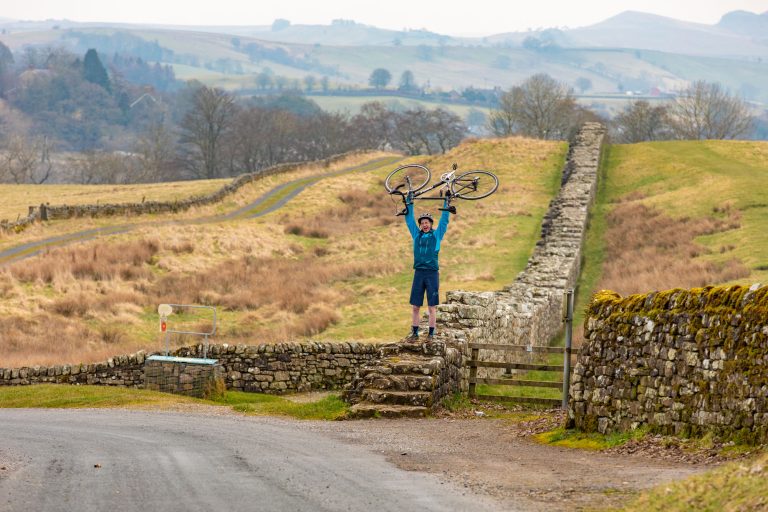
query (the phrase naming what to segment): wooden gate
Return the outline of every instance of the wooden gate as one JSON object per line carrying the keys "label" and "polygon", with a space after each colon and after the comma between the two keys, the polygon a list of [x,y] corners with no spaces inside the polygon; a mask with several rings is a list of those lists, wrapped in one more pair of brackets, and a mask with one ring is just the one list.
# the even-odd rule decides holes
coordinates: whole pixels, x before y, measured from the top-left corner
{"label": "wooden gate", "polygon": [[[572,332],[574,292],[571,288],[564,292],[563,322],[565,323],[565,347],[548,347],[527,345],[489,344],[470,343],[471,354],[469,384],[469,398],[535,404],[555,407],[559,405],[565,410],[567,406],[570,381],[571,355],[579,352],[572,349]],[[534,354],[563,354],[563,364],[537,363],[530,362],[532,357],[526,362],[511,362],[481,361],[479,357],[480,350],[488,350]],[[480,395],[476,393],[476,384],[496,385],[544,389],[555,388],[560,390],[560,398],[538,397],[535,391],[529,396]],[[533,371],[544,372],[547,376],[552,375],[548,372],[558,372],[550,379],[530,380],[524,372],[520,378],[477,378],[477,368],[496,368],[527,372]],[[562,379],[557,379],[558,373],[562,375]]]}
{"label": "wooden gate", "polygon": [[[535,404],[555,407],[563,405],[567,398],[566,379],[556,378],[564,374],[566,365],[542,363],[481,361],[479,355],[480,350],[489,350],[522,353],[553,354],[563,354],[564,359],[569,358],[571,353],[578,353],[578,350],[569,350],[564,347],[538,347],[522,345],[513,345],[481,344],[473,343],[468,346],[471,350],[469,385],[469,397],[488,400]],[[477,384],[497,385],[533,388],[555,388],[561,390],[561,398],[545,398],[533,396],[513,396],[477,394],[476,389]],[[508,378],[477,378],[477,368],[497,368],[527,372],[529,371],[554,372],[552,380],[529,380],[525,374]]]}

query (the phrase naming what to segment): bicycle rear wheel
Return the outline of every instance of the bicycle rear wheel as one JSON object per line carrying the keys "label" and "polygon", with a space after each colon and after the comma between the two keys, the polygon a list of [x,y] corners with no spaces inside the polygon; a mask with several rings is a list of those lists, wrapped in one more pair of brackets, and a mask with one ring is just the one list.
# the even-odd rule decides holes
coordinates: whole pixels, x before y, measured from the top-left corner
{"label": "bicycle rear wheel", "polygon": [[399,188],[406,194],[409,190],[413,192],[420,190],[427,185],[431,177],[431,173],[427,167],[416,164],[407,164],[399,167],[392,171],[387,177],[384,184],[387,191],[390,192]]}
{"label": "bicycle rear wheel", "polygon": [[451,183],[451,193],[457,198],[471,200],[475,200],[487,197],[497,190],[499,183],[498,178],[493,174],[487,171],[476,170],[461,174]]}

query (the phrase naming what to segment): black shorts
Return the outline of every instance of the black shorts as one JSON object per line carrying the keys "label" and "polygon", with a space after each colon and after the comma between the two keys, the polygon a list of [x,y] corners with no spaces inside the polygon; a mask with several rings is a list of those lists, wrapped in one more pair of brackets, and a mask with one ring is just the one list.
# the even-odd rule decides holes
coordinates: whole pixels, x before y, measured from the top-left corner
{"label": "black shorts", "polygon": [[425,292],[427,296],[427,302],[429,306],[435,306],[439,304],[439,271],[433,270],[420,270],[415,270],[410,298],[410,304],[414,306],[422,306]]}

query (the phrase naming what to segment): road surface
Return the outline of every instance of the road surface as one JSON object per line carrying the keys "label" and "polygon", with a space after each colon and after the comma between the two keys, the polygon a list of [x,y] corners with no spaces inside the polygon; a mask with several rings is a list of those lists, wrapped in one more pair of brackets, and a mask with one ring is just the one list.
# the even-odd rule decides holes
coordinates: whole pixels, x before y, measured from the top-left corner
{"label": "road surface", "polygon": [[300,427],[296,422],[266,418],[112,410],[76,410],[0,409],[0,465],[6,468],[0,472],[0,510],[4,512],[55,511],[107,512],[160,510],[167,512],[224,510],[229,511],[425,511],[501,510],[500,506],[485,498],[480,498],[429,475],[401,470],[364,446],[344,442],[335,437]]}

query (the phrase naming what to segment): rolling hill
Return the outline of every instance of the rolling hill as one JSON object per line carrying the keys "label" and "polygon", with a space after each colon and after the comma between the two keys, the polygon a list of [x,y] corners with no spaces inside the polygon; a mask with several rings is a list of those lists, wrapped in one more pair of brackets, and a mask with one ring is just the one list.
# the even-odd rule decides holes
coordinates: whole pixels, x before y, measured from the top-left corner
{"label": "rolling hill", "polygon": [[[716,81],[748,98],[768,104],[768,43],[759,35],[765,15],[729,14],[718,25],[701,25],[643,13],[626,12],[594,25],[577,29],[501,34],[475,39],[455,38],[424,31],[389,31],[340,19],[329,26],[289,25],[277,30],[267,27],[182,27],[87,24],[64,21],[0,23],[0,40],[17,52],[26,46],[62,45],[80,54],[93,46],[107,56],[117,51],[172,64],[179,78],[194,79],[233,90],[257,90],[256,73],[265,72],[301,81],[306,75],[327,76],[331,87],[366,87],[372,70],[381,66],[391,71],[395,87],[402,71],[412,70],[418,83],[428,89],[507,88],[540,71],[572,85],[581,77],[592,82],[587,94],[614,94],[629,90],[675,90],[694,80]],[[522,45],[526,38],[554,38],[555,45],[534,48]]]}

